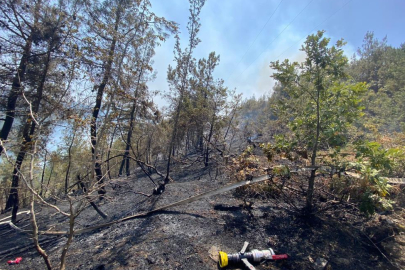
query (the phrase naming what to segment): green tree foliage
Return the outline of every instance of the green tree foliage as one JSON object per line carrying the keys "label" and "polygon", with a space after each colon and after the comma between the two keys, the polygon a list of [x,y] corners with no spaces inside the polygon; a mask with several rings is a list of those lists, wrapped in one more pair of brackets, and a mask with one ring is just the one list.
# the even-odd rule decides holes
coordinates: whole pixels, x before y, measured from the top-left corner
{"label": "green tree foliage", "polygon": [[[332,148],[338,150],[347,143],[347,129],[354,120],[361,115],[361,95],[367,91],[366,83],[351,83],[347,74],[348,60],[344,55],[343,48],[344,43],[341,39],[333,46],[329,47],[329,38],[324,37],[324,31],[318,31],[318,33],[308,36],[301,50],[306,53],[306,59],[303,63],[291,62],[289,60],[272,62],[270,67],[276,71],[272,76],[283,86],[284,95],[281,96],[276,109],[279,114],[286,115],[289,120],[288,126],[294,134],[296,142],[311,153],[311,165],[316,166],[316,159],[319,149]],[[311,173],[308,186],[306,210],[311,213],[314,188],[315,168]]]}
{"label": "green tree foliage", "polygon": [[220,57],[213,52],[211,52],[206,60],[205,58],[199,60],[193,71],[193,77],[190,79],[191,89],[187,98],[188,100],[185,104],[185,114],[182,118],[182,122],[187,121],[189,124],[187,128],[187,136],[192,143],[194,149],[203,154],[205,166],[208,166],[210,153],[214,147],[212,146],[217,144],[225,116],[222,114],[227,106],[227,97],[231,94],[223,84],[223,80],[215,80],[213,75],[215,68],[219,63]]}
{"label": "green tree foliage", "polygon": [[200,27],[199,16],[202,8],[205,3],[205,0],[190,0],[190,19],[188,23],[189,39],[188,47],[183,51],[180,45],[180,39],[178,35],[176,35],[176,41],[174,50],[176,65],[175,67],[169,66],[167,74],[167,79],[171,90],[173,94],[172,99],[174,109],[173,114],[173,126],[168,152],[168,158],[165,182],[169,182],[170,172],[171,159],[176,146],[183,136],[179,136],[179,123],[182,113],[184,113],[184,103],[190,90],[190,70],[193,70],[196,64],[194,59],[192,58],[192,54],[197,45],[199,44],[200,40],[197,36]]}
{"label": "green tree foliage", "polygon": [[[7,102],[2,103],[2,107],[5,108],[5,118],[0,133],[0,140],[6,141],[11,130],[15,119],[17,115],[16,113],[17,103],[23,92],[23,83],[26,76],[29,60],[32,53],[34,41],[41,40],[40,30],[40,17],[43,6],[43,2],[39,1],[30,6],[31,2],[27,1],[20,3],[13,1],[6,1],[1,5],[0,22],[2,30],[2,50],[4,42],[4,51],[5,55],[3,67],[1,71],[2,77],[1,84],[5,90],[1,95],[7,96]],[[3,145],[0,145],[0,156],[3,151]],[[19,61],[14,60],[14,55],[18,55]]]}
{"label": "green tree foliage", "polygon": [[[12,86],[9,90],[9,101],[13,98],[20,97],[21,101],[19,105],[21,115],[18,116],[22,121],[21,132],[22,137],[19,151],[17,153],[13,175],[12,185],[6,208],[13,208],[13,220],[18,207],[19,197],[18,192],[20,177],[19,173],[26,154],[30,152],[32,147],[42,141],[36,129],[41,129],[42,136],[46,136],[49,132],[50,119],[56,118],[53,114],[56,110],[61,108],[60,102],[68,96],[63,84],[55,84],[55,81],[71,79],[70,75],[66,76],[64,72],[69,65],[69,61],[64,59],[63,55],[66,49],[66,41],[73,37],[71,29],[75,24],[67,15],[70,7],[61,3],[53,4],[46,2],[38,1],[32,9],[27,5],[24,10],[33,10],[34,24],[31,28],[29,36],[25,41],[23,59],[25,54],[30,54],[26,63],[20,62],[21,70],[25,70],[27,73],[19,79],[19,87]],[[2,129],[3,135],[12,122],[7,121],[7,116]],[[9,3],[9,7],[14,10],[18,9],[15,3]],[[8,101],[7,111],[10,110],[11,103]],[[23,86],[21,81],[25,77]],[[24,28],[20,26],[21,32]],[[15,110],[10,115],[15,114]]]}
{"label": "green tree foliage", "polygon": [[405,97],[405,46],[401,45],[398,49],[387,44],[387,37],[380,41],[375,38],[373,32],[368,32],[365,36],[362,47],[358,49],[357,54],[358,57],[353,60],[348,71],[351,76],[358,82],[365,82],[369,84],[370,88],[365,99],[365,108],[366,117],[363,119],[368,126],[374,126],[380,131],[386,131],[391,132],[404,130],[405,124],[405,107],[404,103]]}
{"label": "green tree foliage", "polygon": [[[104,178],[101,158],[106,145],[106,132],[110,128],[113,105],[117,94],[121,99],[122,104],[114,115],[121,115],[120,107],[130,107],[130,124],[128,129],[132,130],[135,114],[136,102],[142,101],[146,102],[145,94],[146,90],[145,85],[147,78],[145,70],[151,71],[150,60],[154,53],[154,47],[158,44],[156,40],[164,40],[170,31],[176,30],[175,24],[155,15],[150,9],[151,3],[147,0],[142,1],[120,0],[115,1],[91,1],[85,2],[85,11],[84,16],[86,23],[81,52],[85,59],[85,69],[93,85],[93,89],[96,93],[95,101],[90,120],[91,149],[94,166],[95,181],[101,185],[99,193],[104,195],[105,191],[103,186]],[[104,113],[104,122],[99,117],[100,113]],[[132,136],[130,130],[126,140]],[[129,166],[129,161],[126,157],[126,162]],[[126,149],[126,156],[130,150]]]}
{"label": "green tree foliage", "polygon": [[194,133],[196,137],[193,141],[195,142],[195,148],[202,152],[204,143],[204,125],[200,123],[207,123],[214,105],[209,103],[213,100],[214,88],[216,87],[213,75],[215,68],[219,63],[220,59],[219,55],[215,55],[215,52],[210,52],[208,59],[200,59],[195,67],[193,71],[193,76],[191,79],[191,89],[189,97],[188,107],[186,110],[188,113],[189,117],[188,121],[193,123]]}

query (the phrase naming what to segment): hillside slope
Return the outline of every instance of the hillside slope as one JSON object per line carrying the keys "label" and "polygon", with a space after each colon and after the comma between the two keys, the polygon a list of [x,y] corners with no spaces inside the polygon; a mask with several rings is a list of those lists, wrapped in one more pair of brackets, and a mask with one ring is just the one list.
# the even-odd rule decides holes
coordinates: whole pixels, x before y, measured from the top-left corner
{"label": "hillside slope", "polygon": [[[228,252],[238,252],[246,240],[250,243],[250,248],[264,249],[270,247],[278,253],[287,253],[291,258],[281,262],[267,262],[257,265],[257,269],[312,269],[317,258],[325,258],[329,263],[328,269],[395,269],[360,230],[366,226],[365,232],[379,241],[393,233],[391,217],[379,216],[365,226],[363,217],[359,217],[355,209],[350,209],[350,205],[339,205],[308,220],[284,211],[285,205],[276,203],[272,200],[248,199],[253,206],[247,207],[242,197],[234,192],[229,192],[188,204],[148,217],[114,225],[107,228],[76,236],[68,254],[67,269],[218,269],[217,263],[211,257],[209,252],[218,249]],[[100,206],[108,214],[110,219],[116,219],[138,212],[146,211],[223,185],[233,180],[220,173],[215,180],[216,168],[205,168],[199,165],[177,167],[173,177],[176,181],[168,185],[163,195],[148,198],[133,192],[149,192],[153,187],[152,183],[140,174],[136,177],[114,179],[115,189],[108,188],[110,198]],[[3,239],[0,244],[0,254],[1,268],[6,268],[6,261],[19,256],[23,257],[21,264],[10,266],[14,269],[45,269],[45,265],[32,246],[31,241],[26,235],[19,233],[5,225],[0,225],[0,234]],[[46,208],[37,207],[40,229],[58,230],[67,228],[67,220],[58,217]],[[66,239],[62,237],[41,236],[41,241],[50,256],[54,266],[58,265],[61,252]],[[87,227],[104,222],[90,206],[78,218],[76,227]],[[404,250],[395,250],[396,246],[392,249],[395,254],[386,254],[390,260],[395,260]],[[18,227],[28,226],[28,216],[21,215]],[[378,244],[383,249],[384,242]],[[403,238],[404,234],[397,234]]]}

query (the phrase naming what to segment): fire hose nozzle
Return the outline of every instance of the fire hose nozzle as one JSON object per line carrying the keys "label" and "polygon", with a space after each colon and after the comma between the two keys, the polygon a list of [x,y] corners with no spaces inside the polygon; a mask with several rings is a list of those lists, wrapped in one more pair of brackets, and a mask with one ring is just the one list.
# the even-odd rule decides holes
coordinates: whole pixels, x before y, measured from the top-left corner
{"label": "fire hose nozzle", "polygon": [[219,264],[221,268],[223,268],[227,266],[228,264],[228,255],[224,252],[220,251],[219,254]]}
{"label": "fire hose nozzle", "polygon": [[229,254],[222,251],[219,252],[219,265],[222,269],[230,264],[237,264],[241,262],[249,269],[254,270],[254,266],[249,262],[259,262],[263,260],[276,260],[287,259],[289,255],[285,254],[276,255],[271,248],[264,250],[260,250],[254,249],[249,252],[245,252],[249,243],[245,242],[242,249],[239,253]]}

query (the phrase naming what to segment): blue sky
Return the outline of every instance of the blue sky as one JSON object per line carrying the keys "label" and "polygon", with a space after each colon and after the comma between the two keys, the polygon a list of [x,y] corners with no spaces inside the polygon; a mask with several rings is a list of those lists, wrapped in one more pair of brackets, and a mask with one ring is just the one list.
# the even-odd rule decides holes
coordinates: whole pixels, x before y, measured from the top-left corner
{"label": "blue sky", "polygon": [[[405,42],[405,1],[401,0],[249,0],[207,0],[200,16],[201,27],[199,36],[202,41],[195,51],[194,57],[198,59],[207,56],[212,50],[221,55],[221,64],[216,68],[215,77],[225,79],[225,85],[232,89],[236,88],[238,93],[242,93],[247,98],[253,96],[269,95],[274,84],[269,66],[270,62],[287,58],[297,61],[302,61],[305,57],[299,50],[306,36],[320,30],[325,30],[332,44],[342,37],[347,43],[344,50],[350,58],[362,44],[366,31],[373,31],[378,40],[387,35],[388,44],[396,47]],[[186,46],[188,35],[186,27],[189,14],[189,5],[188,0],[152,0],[152,7],[156,14],[163,16],[180,24],[182,45]],[[173,55],[174,39],[170,38],[156,50],[154,69],[158,72],[156,80],[148,85],[151,90],[167,91],[168,87],[166,79],[167,66],[173,63]],[[166,106],[166,101],[161,98],[155,98],[160,106]]]}

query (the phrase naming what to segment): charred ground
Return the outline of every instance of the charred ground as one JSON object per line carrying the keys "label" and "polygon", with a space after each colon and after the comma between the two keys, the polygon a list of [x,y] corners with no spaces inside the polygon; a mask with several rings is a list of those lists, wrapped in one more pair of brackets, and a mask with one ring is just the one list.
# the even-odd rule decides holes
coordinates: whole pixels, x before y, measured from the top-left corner
{"label": "charred ground", "polygon": [[[377,214],[371,218],[361,215],[354,204],[346,203],[333,203],[333,198],[320,196],[316,198],[320,211],[309,219],[291,210],[291,206],[284,202],[280,194],[253,194],[252,190],[241,189],[180,206],[148,217],[113,225],[107,228],[76,236],[68,254],[67,269],[219,269],[215,259],[217,249],[227,252],[238,252],[246,240],[250,243],[250,248],[264,249],[270,247],[278,253],[287,253],[291,258],[280,262],[267,262],[257,265],[257,269],[315,269],[317,259],[323,258],[329,262],[325,269],[399,269],[405,266],[403,258],[405,239],[403,224],[405,218],[403,190],[398,192],[396,205],[394,211]],[[236,181],[222,167],[195,165],[190,166],[179,163],[174,169],[173,182],[167,185],[164,193],[159,196],[146,197],[133,192],[150,192],[154,187],[150,180],[139,171],[132,177],[115,179],[107,189],[109,197],[99,207],[108,214],[110,221],[136,213],[150,210]],[[2,239],[0,246],[1,269],[46,269],[43,260],[36,252],[29,237],[12,229],[7,225],[0,225],[0,235]],[[38,223],[41,230],[67,230],[67,219],[56,214],[51,209],[37,205],[37,212]],[[66,241],[65,237],[40,236],[40,242],[47,251],[54,266],[58,265],[62,248]],[[87,227],[104,222],[90,206],[78,217],[76,228]],[[20,215],[18,224],[19,228],[29,228],[29,216]],[[7,266],[6,261],[19,256],[24,258],[20,265]],[[297,191],[292,196],[297,206],[304,201],[304,195]],[[305,183],[306,175],[296,176],[297,182]],[[327,177],[320,176],[316,178],[319,183],[325,182]],[[295,189],[299,191],[300,185],[296,184]],[[67,208],[66,204],[59,207]]]}

